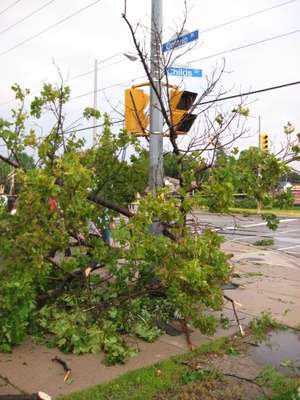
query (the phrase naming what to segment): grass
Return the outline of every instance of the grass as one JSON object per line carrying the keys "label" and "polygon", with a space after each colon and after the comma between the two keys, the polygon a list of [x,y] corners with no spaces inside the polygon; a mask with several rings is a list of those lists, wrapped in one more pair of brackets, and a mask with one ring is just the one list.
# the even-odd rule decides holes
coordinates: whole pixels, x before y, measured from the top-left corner
{"label": "grass", "polygon": [[263,387],[271,389],[272,393],[271,397],[264,396],[261,400],[268,400],[266,399],[275,400],[300,400],[300,392],[299,379],[296,377],[287,377],[282,375],[272,367],[268,366],[262,371],[256,381]]}
{"label": "grass", "polygon": [[270,246],[274,244],[274,240],[272,239],[263,239],[259,240],[258,239],[255,243],[254,241],[254,245],[259,246]]}
{"label": "grass", "polygon": [[92,388],[59,398],[61,400],[142,400],[148,400],[152,399],[157,395],[162,392],[179,389],[183,383],[182,377],[187,375],[190,369],[183,363],[202,354],[213,353],[224,354],[229,348],[233,349],[232,338],[223,337],[204,344],[191,352],[184,355],[176,356],[156,364],[152,366],[129,372],[123,375],[109,383],[98,385]]}
{"label": "grass", "polygon": [[151,399],[156,394],[169,388],[176,386],[177,383],[185,370],[184,366],[176,363],[172,360],[168,360],[160,364],[127,373],[107,384],[99,385],[87,390],[75,393],[75,394],[65,397],[63,399],[76,400],[103,400],[101,399],[126,400]]}
{"label": "grass", "polygon": [[[202,345],[191,352],[173,357],[162,362],[127,373],[106,384],[103,384],[59,398],[59,400],[154,400],[177,399],[177,395],[184,393],[183,397],[178,397],[178,399],[212,399],[210,390],[216,389],[222,396],[215,399],[229,400],[233,398],[231,391],[241,387],[234,382],[225,382],[222,371],[215,369],[207,370],[197,367],[202,364],[203,357],[229,356],[238,358],[244,347],[242,337],[230,336],[232,337],[222,337]],[[285,383],[275,371],[271,370],[260,377],[266,387],[270,387],[274,392],[275,396],[267,399],[290,400],[285,394],[295,393],[295,381]],[[250,322],[250,335],[259,341],[265,340],[268,332],[274,329],[281,329],[285,327],[272,318],[271,314],[265,312]],[[281,387],[280,396],[275,395],[278,387]],[[233,397],[236,399],[241,397]]]}
{"label": "grass", "polygon": [[269,312],[262,312],[261,315],[252,319],[249,324],[249,328],[251,333],[257,341],[264,341],[266,338],[268,333],[272,330],[285,329],[286,327],[282,324],[275,320]]}

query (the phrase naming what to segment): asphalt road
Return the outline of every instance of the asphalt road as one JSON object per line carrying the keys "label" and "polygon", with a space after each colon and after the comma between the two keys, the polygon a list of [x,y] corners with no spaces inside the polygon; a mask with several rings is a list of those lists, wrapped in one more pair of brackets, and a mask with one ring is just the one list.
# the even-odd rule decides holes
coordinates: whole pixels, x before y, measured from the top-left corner
{"label": "asphalt road", "polygon": [[280,217],[280,223],[278,228],[275,232],[271,230],[266,226],[266,222],[257,216],[250,216],[236,215],[232,216],[206,213],[196,212],[190,216],[189,223],[194,232],[201,232],[206,227],[210,227],[226,237],[228,240],[245,242],[253,244],[260,239],[272,238],[275,244],[269,247],[292,255],[300,257],[300,218],[288,217]]}

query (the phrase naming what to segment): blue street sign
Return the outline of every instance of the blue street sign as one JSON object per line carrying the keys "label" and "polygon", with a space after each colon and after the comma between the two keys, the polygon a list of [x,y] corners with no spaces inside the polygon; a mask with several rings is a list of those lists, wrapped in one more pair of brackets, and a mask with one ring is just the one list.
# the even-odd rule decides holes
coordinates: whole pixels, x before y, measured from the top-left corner
{"label": "blue street sign", "polygon": [[190,42],[197,40],[199,36],[199,32],[200,31],[196,30],[195,31],[185,34],[167,42],[162,45],[162,52],[169,51],[175,48],[180,47]]}
{"label": "blue street sign", "polygon": [[197,69],[178,67],[171,67],[167,68],[167,74],[171,76],[191,77],[196,77],[200,78],[204,75],[203,74],[201,69]]}

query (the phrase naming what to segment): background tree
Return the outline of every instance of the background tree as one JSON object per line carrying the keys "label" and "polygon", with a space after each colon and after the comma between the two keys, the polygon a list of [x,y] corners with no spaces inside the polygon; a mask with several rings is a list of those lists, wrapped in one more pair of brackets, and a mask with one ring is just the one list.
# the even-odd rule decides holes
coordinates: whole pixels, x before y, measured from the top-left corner
{"label": "background tree", "polygon": [[[9,193],[12,186],[12,174],[14,173],[15,169],[6,162],[0,159],[0,184],[4,185],[5,191],[5,193]],[[25,152],[21,152],[23,153],[18,154],[18,159],[21,166],[25,169],[31,169],[35,167],[34,159]],[[20,184],[16,179],[14,182],[14,187],[13,191],[17,193],[20,189]],[[14,158],[13,161],[17,161]]]}
{"label": "background tree", "polygon": [[293,170],[283,176],[282,179],[284,181],[289,182],[295,184],[300,184],[300,173],[297,171]]}

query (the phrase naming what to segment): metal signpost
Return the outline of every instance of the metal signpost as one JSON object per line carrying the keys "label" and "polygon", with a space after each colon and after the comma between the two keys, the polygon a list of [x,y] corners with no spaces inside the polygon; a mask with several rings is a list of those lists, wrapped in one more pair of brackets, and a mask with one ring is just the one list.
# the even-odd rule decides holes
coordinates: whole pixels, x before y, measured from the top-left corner
{"label": "metal signpost", "polygon": [[[160,98],[161,92],[161,75],[162,67],[161,52],[169,51],[175,48],[183,46],[198,39],[199,35],[199,31],[185,32],[171,40],[161,46],[157,45],[162,36],[162,6],[163,0],[152,0],[151,5],[151,30],[150,73],[153,84],[150,88],[150,131],[149,146],[150,160],[149,185],[152,192],[155,193],[157,187],[164,187],[163,156],[163,118],[161,110]],[[202,70],[183,68],[178,68],[170,68],[168,73],[181,76],[202,77]],[[153,230],[158,232],[157,226],[153,225]]]}
{"label": "metal signpost", "polygon": [[160,105],[161,85],[161,73],[162,69],[161,64],[161,47],[157,45],[158,44],[162,34],[162,0],[152,0],[151,21],[151,33],[150,72],[153,84],[154,87],[150,86],[150,132],[149,145],[150,161],[149,182],[149,186],[152,192],[155,193],[156,189],[164,186],[163,157],[163,118]]}

